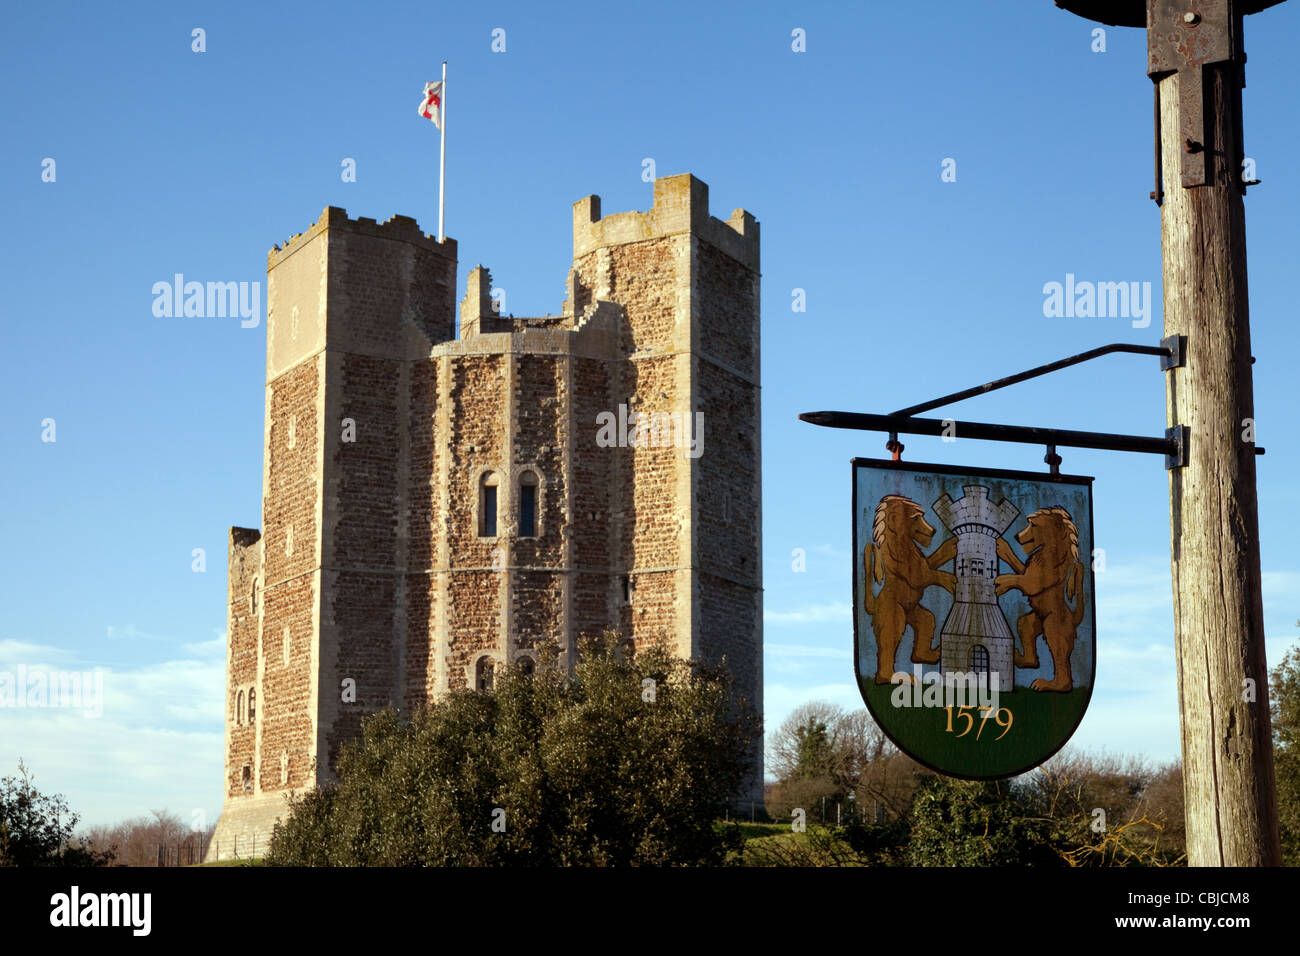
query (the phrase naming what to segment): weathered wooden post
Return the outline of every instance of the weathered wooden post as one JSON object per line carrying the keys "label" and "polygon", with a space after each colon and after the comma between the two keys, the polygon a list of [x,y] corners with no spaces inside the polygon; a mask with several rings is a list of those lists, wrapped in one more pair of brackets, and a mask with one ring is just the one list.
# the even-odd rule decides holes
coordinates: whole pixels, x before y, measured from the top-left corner
{"label": "weathered wooden post", "polygon": [[1167,425],[1187,427],[1186,467],[1170,469],[1172,572],[1189,864],[1199,866],[1280,865],[1280,859],[1260,580],[1253,399],[1243,196],[1246,188],[1241,105],[1245,57],[1242,46],[1242,18],[1280,0],[1059,0],[1056,5],[1101,23],[1147,28],[1149,75],[1156,84],[1157,160],[1155,199],[1161,208],[1165,336],[1183,336],[1182,365],[1167,371]]}

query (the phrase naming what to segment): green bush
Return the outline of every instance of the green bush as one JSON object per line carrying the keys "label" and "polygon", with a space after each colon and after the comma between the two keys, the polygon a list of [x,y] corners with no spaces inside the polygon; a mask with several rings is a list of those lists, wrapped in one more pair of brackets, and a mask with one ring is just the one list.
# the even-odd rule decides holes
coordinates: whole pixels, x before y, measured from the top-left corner
{"label": "green bush", "polygon": [[265,863],[276,865],[679,865],[720,863],[741,842],[738,828],[714,826],[743,782],[749,746],[758,733],[757,720],[744,701],[733,704],[725,672],[655,650],[630,657],[612,636],[584,645],[573,677],[545,664],[532,676],[514,668],[501,677],[492,693],[455,692],[408,717],[385,710],[364,720],[359,738],[340,752],[337,783],[310,791],[293,803],[288,821],[276,828]]}
{"label": "green bush", "polygon": [[968,781],[934,775],[922,778],[912,809],[912,825],[907,857],[909,864],[916,866],[955,866],[1064,865],[1064,861],[1050,846],[1052,821],[1034,816],[1034,809],[1016,784],[1005,781]]}
{"label": "green bush", "polygon": [[1300,866],[1300,645],[1293,645],[1270,675],[1270,705],[1274,752],[1280,838],[1284,866]]}

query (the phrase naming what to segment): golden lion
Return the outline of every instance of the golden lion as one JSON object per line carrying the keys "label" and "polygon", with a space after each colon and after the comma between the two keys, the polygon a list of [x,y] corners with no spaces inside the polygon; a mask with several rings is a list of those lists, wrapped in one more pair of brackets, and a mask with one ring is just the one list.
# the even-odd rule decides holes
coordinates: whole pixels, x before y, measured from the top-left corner
{"label": "golden lion", "polygon": [[[1070,658],[1084,613],[1085,597],[1083,591],[1084,567],[1078,559],[1078,534],[1076,525],[1065,508],[1054,506],[1040,509],[1029,516],[1027,527],[1016,536],[1029,559],[1023,564],[1006,540],[998,538],[997,555],[1014,569],[1016,573],[998,575],[995,580],[995,592],[999,596],[1012,589],[1020,590],[1028,599],[1031,611],[1018,619],[1017,628],[1023,650],[1014,654],[1014,666],[1032,669],[1039,667],[1037,640],[1040,635],[1044,637],[1052,658],[1054,671],[1052,680],[1035,679],[1030,686],[1035,691],[1067,692],[1073,688]],[[1069,602],[1077,599],[1077,604],[1071,609]]]}
{"label": "golden lion", "polygon": [[[936,618],[919,602],[925,590],[936,585],[954,591],[957,582],[953,574],[936,569],[956,556],[956,538],[950,537],[928,557],[922,551],[932,540],[935,530],[924,518],[924,508],[904,495],[882,496],[875,512],[871,542],[864,547],[863,562],[865,575],[864,606],[871,619],[877,645],[876,684],[891,684],[898,652],[906,627],[911,624],[914,639],[911,660],[915,663],[938,663],[940,650],[932,646]],[[873,593],[874,584],[883,584],[878,594]]]}

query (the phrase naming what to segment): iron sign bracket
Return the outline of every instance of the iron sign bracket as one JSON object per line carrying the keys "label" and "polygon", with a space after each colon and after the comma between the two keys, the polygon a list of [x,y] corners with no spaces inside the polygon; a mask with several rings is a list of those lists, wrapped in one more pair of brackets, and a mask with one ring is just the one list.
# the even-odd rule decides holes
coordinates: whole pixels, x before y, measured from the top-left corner
{"label": "iron sign bracket", "polygon": [[1160,366],[1163,371],[1167,371],[1186,366],[1187,335],[1172,335],[1161,339],[1161,348],[1164,353],[1161,357]]}
{"label": "iron sign bracket", "polygon": [[1041,376],[1113,353],[1155,355],[1160,357],[1162,370],[1184,365],[1186,336],[1171,336],[1162,340],[1160,346],[1149,346],[1126,343],[1111,343],[987,383],[901,409],[891,414],[898,416],[909,416],[993,391],[1033,378]]}
{"label": "iron sign bracket", "polygon": [[[1188,454],[1188,448],[1190,441],[1190,427],[1185,425],[1177,425],[1166,428],[1166,439],[1173,443],[1174,450],[1166,455],[1165,464],[1166,471],[1177,468],[1186,467],[1189,461]],[[1264,449],[1258,449],[1257,453],[1262,454]]]}
{"label": "iron sign bracket", "polygon": [[[894,460],[900,460],[904,445],[897,440],[900,433],[951,437],[955,434],[976,439],[1045,445],[1047,452],[1044,459],[1052,475],[1059,475],[1060,456],[1056,446],[1162,454],[1168,469],[1185,467],[1189,461],[1190,428],[1184,424],[1168,427],[1163,438],[952,420],[914,418],[915,414],[995,390],[1115,352],[1157,355],[1163,371],[1186,366],[1187,357],[1187,336],[1175,335],[1164,338],[1159,347],[1113,343],[987,383],[901,409],[888,415],[827,411],[802,413],[799,420],[822,426],[887,432],[890,437],[886,445]],[[1255,447],[1255,454],[1262,455],[1266,449]]]}

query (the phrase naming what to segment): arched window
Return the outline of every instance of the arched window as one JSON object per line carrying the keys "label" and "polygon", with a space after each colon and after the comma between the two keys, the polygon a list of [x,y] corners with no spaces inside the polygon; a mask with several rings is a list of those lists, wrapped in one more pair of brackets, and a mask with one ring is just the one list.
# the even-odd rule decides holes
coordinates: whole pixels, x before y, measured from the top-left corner
{"label": "arched window", "polygon": [[237,724],[242,725],[245,719],[244,714],[244,693],[242,690],[237,693],[237,703],[236,712]]}
{"label": "arched window", "polygon": [[520,537],[535,537],[537,532],[538,478],[533,472],[524,472],[520,478],[520,494],[519,533]]}
{"label": "arched window", "polygon": [[488,472],[484,474],[480,481],[479,510],[479,535],[485,537],[495,537],[497,533],[497,508],[499,479],[495,473]]}
{"label": "arched window", "polygon": [[978,675],[988,675],[990,668],[990,659],[988,651],[982,644],[977,644],[971,649],[970,660],[971,670]]}
{"label": "arched window", "polygon": [[248,716],[248,720],[251,725],[255,722],[256,708],[256,693],[255,689],[249,689]]}
{"label": "arched window", "polygon": [[489,692],[493,690],[494,668],[494,663],[490,657],[483,656],[477,661],[475,671],[475,687],[482,692]]}

